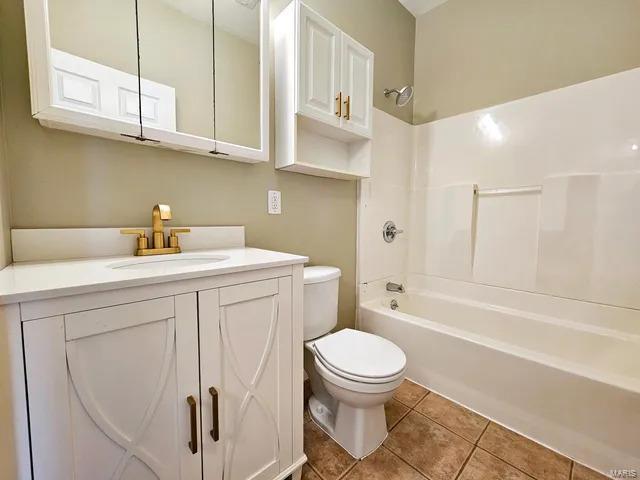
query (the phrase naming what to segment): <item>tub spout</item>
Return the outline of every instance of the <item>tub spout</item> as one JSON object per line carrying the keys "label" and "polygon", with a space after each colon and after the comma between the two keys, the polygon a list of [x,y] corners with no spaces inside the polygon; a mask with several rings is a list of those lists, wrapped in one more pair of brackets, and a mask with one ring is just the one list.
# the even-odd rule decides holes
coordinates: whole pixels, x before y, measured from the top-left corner
{"label": "tub spout", "polygon": [[405,293],[404,285],[391,282],[386,283],[386,290],[390,292],[403,293]]}

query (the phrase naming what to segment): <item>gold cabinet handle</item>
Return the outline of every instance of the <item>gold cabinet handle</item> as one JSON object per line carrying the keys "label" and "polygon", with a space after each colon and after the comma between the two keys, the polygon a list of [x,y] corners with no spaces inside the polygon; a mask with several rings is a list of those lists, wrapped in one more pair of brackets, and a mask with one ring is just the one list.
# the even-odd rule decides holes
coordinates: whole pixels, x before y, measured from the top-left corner
{"label": "gold cabinet handle", "polygon": [[148,248],[148,240],[145,230],[141,229],[121,229],[120,232],[121,234],[134,235],[138,235],[137,241],[138,249],[139,250]]}
{"label": "gold cabinet handle", "polygon": [[342,115],[342,94],[340,91],[339,93],[335,98],[336,104],[336,108],[335,115],[337,115],[339,117],[343,116]]}
{"label": "gold cabinet handle", "polygon": [[179,243],[178,239],[177,234],[182,233],[188,233],[191,231],[190,228],[172,228],[174,229],[170,229],[169,242],[169,247],[174,248],[179,247]]}
{"label": "gold cabinet handle", "polygon": [[198,451],[197,425],[196,399],[191,395],[186,399],[190,409],[190,436],[191,440],[187,443],[192,454],[196,454]]}
{"label": "gold cabinet handle", "polygon": [[344,117],[346,120],[350,120],[351,116],[350,115],[350,96],[347,96],[345,101],[344,102],[346,109]]}
{"label": "gold cabinet handle", "polygon": [[212,398],[212,430],[210,430],[210,434],[214,442],[217,442],[219,439],[219,410],[218,393],[214,386],[209,388],[209,392]]}

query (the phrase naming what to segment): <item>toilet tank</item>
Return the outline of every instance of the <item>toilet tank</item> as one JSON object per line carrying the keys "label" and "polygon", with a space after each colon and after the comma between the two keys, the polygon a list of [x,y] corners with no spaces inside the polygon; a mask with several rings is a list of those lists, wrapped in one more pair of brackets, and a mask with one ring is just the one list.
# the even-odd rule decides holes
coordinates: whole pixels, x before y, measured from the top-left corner
{"label": "toilet tank", "polygon": [[303,311],[304,337],[305,341],[317,338],[329,332],[337,323],[339,279],[342,273],[339,268],[327,266],[314,266],[304,268],[304,304]]}

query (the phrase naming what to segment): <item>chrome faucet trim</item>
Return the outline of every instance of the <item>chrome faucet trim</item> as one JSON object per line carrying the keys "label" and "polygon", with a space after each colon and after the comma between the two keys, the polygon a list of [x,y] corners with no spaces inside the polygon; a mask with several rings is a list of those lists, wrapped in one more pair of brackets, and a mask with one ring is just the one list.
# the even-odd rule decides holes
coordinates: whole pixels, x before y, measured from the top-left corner
{"label": "chrome faucet trim", "polygon": [[404,285],[391,282],[386,283],[386,290],[390,292],[403,293],[405,293]]}

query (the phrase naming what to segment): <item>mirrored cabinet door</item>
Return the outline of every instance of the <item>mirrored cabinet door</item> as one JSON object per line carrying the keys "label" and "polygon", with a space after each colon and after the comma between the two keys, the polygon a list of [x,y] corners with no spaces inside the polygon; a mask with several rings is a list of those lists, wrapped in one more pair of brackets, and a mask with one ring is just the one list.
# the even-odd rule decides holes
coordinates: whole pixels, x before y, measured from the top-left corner
{"label": "mirrored cabinet door", "polygon": [[215,137],[218,141],[260,149],[261,145],[261,77],[260,73],[261,61],[261,0],[214,0],[214,19],[215,97]]}
{"label": "mirrored cabinet door", "polygon": [[[143,131],[146,137],[153,138],[156,129],[183,134],[204,139],[214,140],[214,80],[213,49],[213,0],[137,0],[139,33],[142,117]],[[212,142],[210,150],[215,149]]]}
{"label": "mirrored cabinet door", "polygon": [[44,126],[252,163],[268,160],[269,59],[268,52],[268,0],[24,0],[33,114]]}
{"label": "mirrored cabinet door", "polygon": [[49,57],[51,64],[51,99],[54,106],[106,118],[138,124],[138,85],[135,10],[135,2],[131,0],[48,0],[50,35]]}

